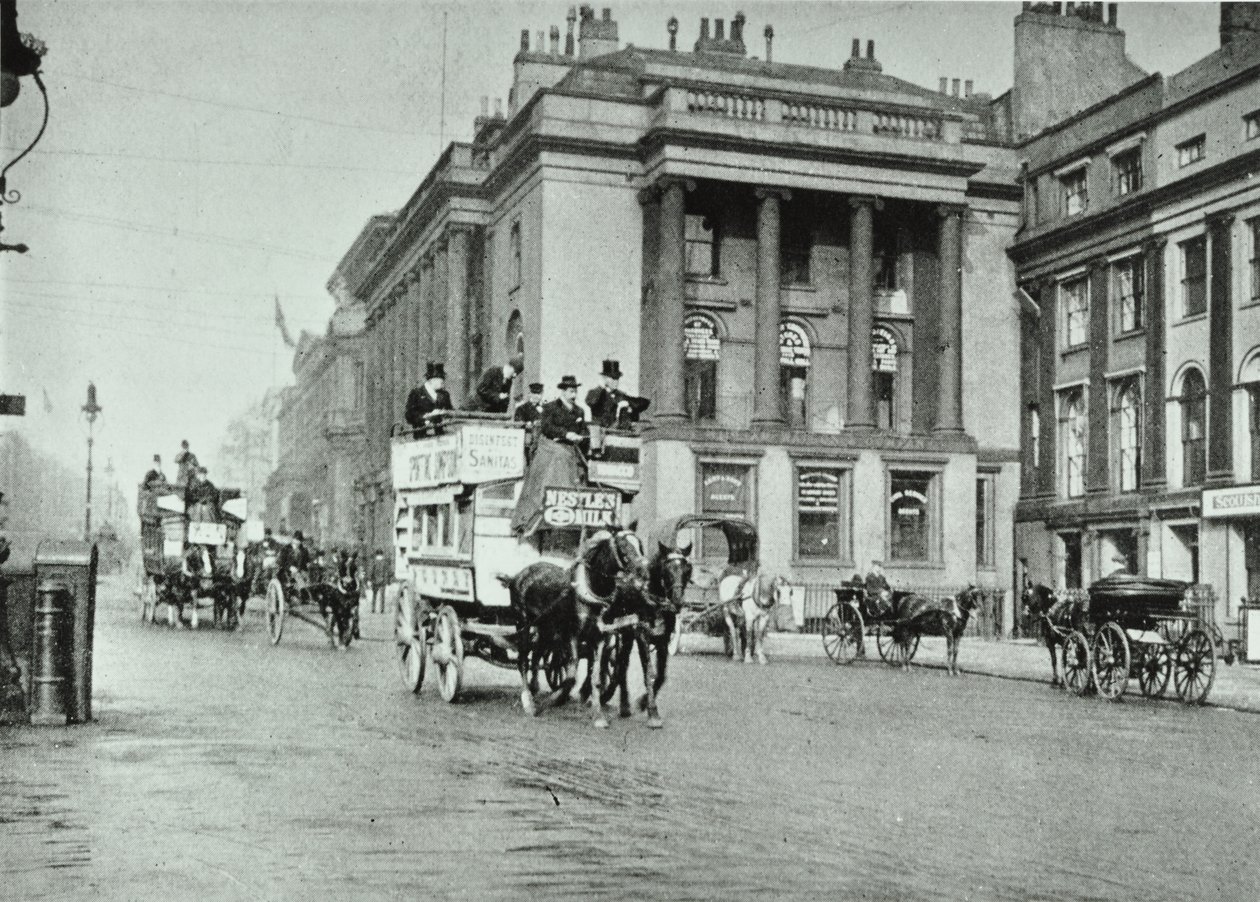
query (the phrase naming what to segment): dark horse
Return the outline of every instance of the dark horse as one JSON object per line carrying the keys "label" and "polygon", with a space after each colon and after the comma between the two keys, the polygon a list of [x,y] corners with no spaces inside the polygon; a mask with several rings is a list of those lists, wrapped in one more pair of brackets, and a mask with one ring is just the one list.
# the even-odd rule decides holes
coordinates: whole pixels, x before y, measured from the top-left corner
{"label": "dark horse", "polygon": [[618,678],[606,686],[603,701],[607,703],[616,690],[620,689],[620,717],[631,716],[627,681],[631,644],[637,649],[645,683],[645,693],[638,698],[638,709],[648,712],[648,727],[659,728],[662,724],[656,702],[657,696],[666,679],[669,643],[677,624],[677,616],[682,607],[686,588],[692,577],[692,565],[689,559],[691,545],[673,548],[658,542],[658,547],[648,566],[647,602],[637,624],[619,632],[613,649],[615,657],[612,669]]}
{"label": "dark horse", "polygon": [[[598,535],[588,542],[578,562],[569,570],[547,562],[534,563],[512,577],[498,577],[509,590],[512,609],[516,617],[518,666],[522,685],[521,700],[526,712],[532,714],[567,700],[575,684],[579,656],[588,660],[588,678],[599,683],[589,695],[598,728],[608,726],[603,711],[604,658],[610,635],[642,607],[648,570],[637,537],[627,530],[619,529]],[[564,662],[564,676],[551,691],[539,698],[535,698],[536,672],[541,656],[559,653]]]}
{"label": "dark horse", "polygon": [[946,640],[946,668],[950,675],[959,675],[957,659],[961,637],[973,611],[979,607],[981,599],[979,590],[973,585],[954,597],[942,599],[931,599],[916,594],[908,596],[898,602],[896,610],[896,622],[893,627],[893,641],[904,650],[902,657],[903,669],[909,669],[909,645],[913,637],[924,635],[943,636]]}
{"label": "dark horse", "polygon": [[1067,598],[1059,598],[1053,590],[1041,584],[1027,586],[1022,593],[1022,604],[1026,616],[1036,617],[1040,622],[1043,635],[1050,657],[1052,669],[1052,686],[1058,687],[1064,685],[1059,669],[1060,653],[1058,649],[1063,647],[1068,633],[1082,627],[1084,614],[1082,605]]}

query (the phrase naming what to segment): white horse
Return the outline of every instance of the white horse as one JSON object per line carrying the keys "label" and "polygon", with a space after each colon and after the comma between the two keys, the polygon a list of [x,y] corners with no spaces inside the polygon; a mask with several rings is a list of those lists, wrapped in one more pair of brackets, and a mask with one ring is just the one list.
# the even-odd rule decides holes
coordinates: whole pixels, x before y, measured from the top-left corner
{"label": "white horse", "polygon": [[787,586],[786,580],[781,577],[773,579],[759,571],[732,568],[718,580],[718,597],[729,634],[732,660],[738,662],[742,658],[745,663],[751,663],[755,655],[757,662],[764,665],[767,661],[764,650],[764,642],[773,610]]}

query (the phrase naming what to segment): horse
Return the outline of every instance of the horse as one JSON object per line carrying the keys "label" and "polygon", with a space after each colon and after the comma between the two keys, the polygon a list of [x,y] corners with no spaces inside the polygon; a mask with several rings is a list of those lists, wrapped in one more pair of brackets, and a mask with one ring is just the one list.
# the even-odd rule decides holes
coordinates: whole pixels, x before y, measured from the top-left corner
{"label": "horse", "polygon": [[893,626],[893,642],[907,652],[902,655],[902,670],[908,670],[910,666],[908,648],[911,639],[916,636],[929,635],[943,636],[946,640],[946,669],[950,675],[960,676],[957,660],[960,640],[972,613],[981,603],[980,591],[974,586],[970,586],[955,597],[942,599],[931,599],[913,593],[897,602],[896,621]]}
{"label": "horse", "polygon": [[608,702],[615,691],[620,690],[620,717],[631,716],[627,681],[631,643],[637,649],[645,684],[645,692],[637,699],[637,707],[648,714],[648,727],[655,728],[662,726],[656,701],[666,677],[669,646],[692,574],[692,565],[689,559],[691,546],[672,547],[658,541],[658,547],[648,565],[647,602],[637,624],[618,634],[614,647],[615,662],[613,670],[619,679],[606,687],[603,701]]}
{"label": "horse", "polygon": [[1026,586],[1022,594],[1022,603],[1025,615],[1035,617],[1040,621],[1044,640],[1049,653],[1052,669],[1052,687],[1064,687],[1064,681],[1059,672],[1060,649],[1064,646],[1066,635],[1074,629],[1081,629],[1084,615],[1082,604],[1058,597],[1053,590],[1042,584]]}
{"label": "horse", "polygon": [[[511,607],[517,620],[516,638],[522,705],[530,716],[567,700],[576,682],[578,658],[587,659],[587,681],[598,683],[589,694],[597,728],[609,726],[603,714],[604,660],[609,634],[619,627],[616,622],[641,606],[648,573],[638,538],[626,529],[598,533],[587,544],[577,563],[569,570],[543,561],[530,565],[512,577],[497,576],[509,590]],[[562,653],[565,675],[549,693],[536,698],[537,671],[542,655]]]}
{"label": "horse", "polygon": [[730,570],[719,579],[718,586],[719,603],[727,627],[732,660],[738,662],[751,663],[755,657],[760,665],[768,663],[764,653],[764,640],[778,594],[772,581],[758,571],[735,568]]}

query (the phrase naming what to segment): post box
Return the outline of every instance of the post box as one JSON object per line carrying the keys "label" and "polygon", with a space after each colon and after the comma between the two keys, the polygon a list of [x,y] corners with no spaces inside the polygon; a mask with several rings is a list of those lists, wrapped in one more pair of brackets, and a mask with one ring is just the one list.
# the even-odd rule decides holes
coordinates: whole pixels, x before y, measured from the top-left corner
{"label": "post box", "polygon": [[[35,680],[32,693],[32,717],[34,721],[42,685],[38,682],[42,673],[51,680],[55,674],[44,672],[45,663],[58,659],[41,657],[38,642],[56,641],[62,634],[54,634],[54,627],[64,630],[64,639],[61,645],[65,680],[61,684],[65,707],[65,723],[83,723],[91,720],[92,668],[96,584],[98,555],[96,546],[78,542],[42,543],[34,556],[37,591],[35,635],[36,646],[33,652],[33,669]],[[54,600],[53,587],[61,587],[60,601]],[[46,690],[45,700],[51,701],[51,692]]]}

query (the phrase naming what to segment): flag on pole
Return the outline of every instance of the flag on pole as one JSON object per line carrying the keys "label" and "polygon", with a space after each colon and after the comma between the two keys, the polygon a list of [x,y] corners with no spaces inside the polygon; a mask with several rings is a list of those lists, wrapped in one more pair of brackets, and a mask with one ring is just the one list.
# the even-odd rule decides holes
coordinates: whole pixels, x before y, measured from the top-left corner
{"label": "flag on pole", "polygon": [[43,397],[43,405],[46,414],[51,414],[53,411],[53,406],[46,389],[41,389]]}
{"label": "flag on pole", "polygon": [[275,298],[275,325],[280,331],[283,340],[287,347],[291,348],[295,348],[296,346],[287,328],[283,312],[278,300],[278,294]]}

